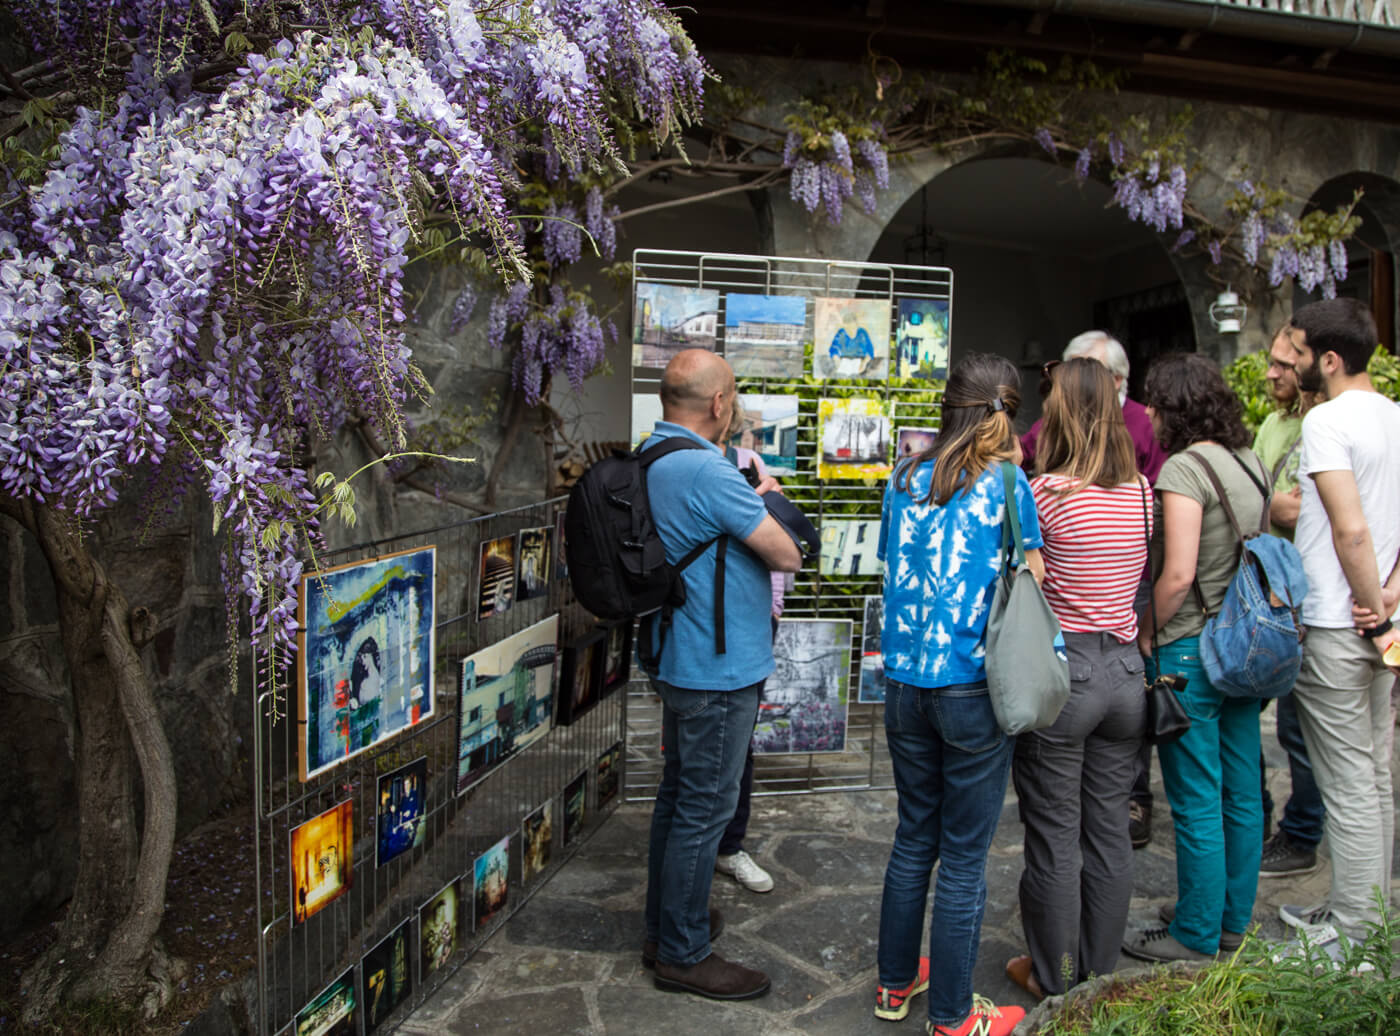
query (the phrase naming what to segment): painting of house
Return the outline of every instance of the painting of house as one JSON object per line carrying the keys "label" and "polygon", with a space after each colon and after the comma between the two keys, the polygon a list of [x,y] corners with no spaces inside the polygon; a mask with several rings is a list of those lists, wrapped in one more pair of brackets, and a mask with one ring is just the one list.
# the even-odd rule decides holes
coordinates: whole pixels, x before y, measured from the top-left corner
{"label": "painting of house", "polygon": [[731,445],[747,448],[758,454],[769,474],[778,478],[797,474],[799,397],[795,395],[774,395],[743,393],[738,398],[743,411],[743,417],[739,432],[730,441]]}
{"label": "painting of house", "polygon": [[636,288],[633,330],[633,367],[664,368],[677,352],[689,348],[716,349],[719,301],[718,291],[639,281]]}
{"label": "painting of house", "polygon": [[868,577],[882,575],[883,567],[877,556],[879,529],[879,519],[824,519],[820,527],[820,548],[819,573],[824,576]]}
{"label": "painting of house", "polygon": [[900,298],[898,302],[898,323],[896,333],[894,373],[898,378],[946,379],[948,375],[950,348],[950,317],[948,301],[918,298]]}
{"label": "painting of house", "polygon": [[791,379],[801,378],[804,369],[803,334],[806,324],[806,298],[801,296],[730,293],[725,295],[725,356],[737,377]]}

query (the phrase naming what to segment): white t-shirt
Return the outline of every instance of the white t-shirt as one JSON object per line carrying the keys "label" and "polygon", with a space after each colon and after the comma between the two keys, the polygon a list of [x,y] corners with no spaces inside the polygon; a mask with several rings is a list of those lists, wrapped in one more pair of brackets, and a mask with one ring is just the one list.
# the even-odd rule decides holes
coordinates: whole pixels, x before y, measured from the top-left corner
{"label": "white t-shirt", "polygon": [[1303,420],[1300,467],[1301,505],[1294,541],[1302,557],[1309,588],[1303,607],[1304,624],[1325,628],[1352,628],[1351,591],[1333,544],[1330,525],[1312,477],[1319,472],[1350,470],[1354,476],[1373,543],[1380,582],[1386,581],[1400,554],[1400,408],[1379,393],[1351,390],[1310,410]]}

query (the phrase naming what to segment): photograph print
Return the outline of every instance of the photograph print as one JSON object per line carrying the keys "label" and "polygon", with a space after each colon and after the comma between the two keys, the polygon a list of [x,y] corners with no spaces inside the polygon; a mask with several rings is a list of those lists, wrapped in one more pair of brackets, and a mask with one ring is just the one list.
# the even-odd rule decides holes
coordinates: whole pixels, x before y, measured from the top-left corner
{"label": "photograph print", "polygon": [[518,600],[529,600],[545,596],[548,592],[552,557],[552,529],[548,526],[522,529],[518,534],[516,583]]}
{"label": "photograph print", "polygon": [[596,807],[600,810],[615,797],[619,788],[622,756],[622,742],[618,741],[598,756],[596,764],[595,786],[596,790]]}
{"label": "photograph print", "polygon": [[602,674],[601,697],[605,698],[618,688],[625,685],[630,677],[633,648],[633,627],[632,620],[628,619],[612,623],[605,627],[606,637]]}
{"label": "photograph print", "polygon": [[880,522],[878,518],[862,519],[827,519],[821,522],[819,571],[823,576],[857,577],[879,576],[883,574],[883,565],[877,556]]}
{"label": "photograph print", "polygon": [[566,785],[563,794],[563,808],[564,818],[562,847],[568,847],[582,830],[586,815],[587,782],[588,770],[584,769]]}
{"label": "photograph print", "polygon": [[430,974],[446,964],[456,950],[459,939],[459,899],[460,879],[454,879],[435,896],[421,907],[419,913],[420,953],[420,983],[425,982]]}
{"label": "photograph print", "polygon": [[412,918],[404,921],[389,935],[364,955],[361,966],[362,986],[362,1001],[366,1036],[375,1032],[400,1004],[409,999],[413,992],[412,945]]}
{"label": "photograph print", "polygon": [[891,309],[887,299],[821,298],[814,300],[813,374],[818,380],[851,379],[885,381],[889,372]]}
{"label": "photograph print", "polygon": [[797,474],[799,397],[795,395],[774,395],[742,393],[738,398],[743,414],[739,433],[729,440],[729,445],[750,449],[759,456],[768,474],[778,479]]}
{"label": "photograph print", "polygon": [[820,480],[863,479],[868,480],[887,477],[892,469],[890,457],[891,423],[884,400],[865,397],[823,398],[818,400],[818,456],[817,475]]}
{"label": "photograph print", "polygon": [[425,756],[378,778],[377,790],[376,847],[376,866],[382,866],[400,855],[424,844],[426,819],[427,760]]}
{"label": "photograph print", "polygon": [[353,850],[354,840],[352,799],[347,799],[290,831],[291,891],[294,924],[302,923],[348,891],[354,881]]}
{"label": "photograph print", "polygon": [[714,290],[638,281],[636,287],[633,332],[633,367],[664,368],[675,354],[687,348],[698,348],[715,351],[719,302],[718,292]]}
{"label": "photograph print", "polygon": [[482,542],[479,547],[478,594],[477,620],[481,621],[491,617],[503,615],[512,607],[516,593],[515,580],[515,563],[516,537],[512,535]]}
{"label": "photograph print", "polygon": [[945,380],[948,376],[950,348],[948,301],[918,298],[900,298],[898,302],[898,321],[896,335],[894,374],[900,378],[916,378],[928,380]]}
{"label": "photograph print", "polygon": [[803,336],[806,324],[806,297],[729,293],[725,297],[725,357],[738,378],[800,379],[804,373]]}
{"label": "photograph print", "polygon": [[354,971],[353,967],[348,969],[295,1015],[294,1036],[356,1036],[359,1030],[356,1018],[356,1006]]}
{"label": "photograph print", "polygon": [[485,776],[497,764],[542,737],[550,729],[559,618],[556,614],[469,656],[462,662],[458,720],[459,727],[456,790],[459,795]]}
{"label": "photograph print", "polygon": [[566,555],[565,510],[561,508],[555,517],[554,528],[554,577],[557,582],[567,580],[568,570]]}
{"label": "photograph print", "polygon": [[895,462],[919,454],[931,448],[937,433],[937,429],[927,428],[902,427],[896,430],[896,439]]}
{"label": "photograph print", "polygon": [[851,657],[852,621],[848,619],[780,619],[773,646],[776,669],[766,684],[753,739],[753,754],[784,754],[845,751]]}
{"label": "photograph print", "polygon": [[883,703],[885,699],[885,680],[881,638],[884,612],[882,595],[865,596],[863,618],[858,703]]}
{"label": "photograph print", "polygon": [[556,722],[562,726],[570,726],[600,702],[608,636],[605,631],[594,629],[584,633],[563,649],[562,656],[560,688]]}
{"label": "photograph print", "polygon": [[303,575],[298,600],[298,746],[300,778],[307,780],[425,720],[433,714],[435,547],[429,546]]}
{"label": "photograph print", "polygon": [[522,826],[522,884],[527,884],[547,869],[552,857],[553,827],[552,823],[553,815],[552,802],[547,801],[536,810],[525,817]]}
{"label": "photograph print", "polygon": [[473,899],[474,905],[475,928],[479,931],[501,912],[507,904],[508,894],[509,852],[510,837],[507,836],[476,858],[474,865]]}

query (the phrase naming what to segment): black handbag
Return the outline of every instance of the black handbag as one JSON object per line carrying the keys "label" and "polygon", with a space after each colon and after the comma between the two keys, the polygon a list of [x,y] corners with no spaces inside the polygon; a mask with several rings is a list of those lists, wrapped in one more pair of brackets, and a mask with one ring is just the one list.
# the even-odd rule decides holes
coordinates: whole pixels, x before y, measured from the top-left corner
{"label": "black handbag", "polygon": [[1148,540],[1149,614],[1153,630],[1152,636],[1154,668],[1159,674],[1145,688],[1147,709],[1146,740],[1155,745],[1171,743],[1183,736],[1191,728],[1191,719],[1178,698],[1178,693],[1186,687],[1187,678],[1178,674],[1161,674],[1157,651],[1155,612],[1155,587],[1151,572],[1150,545],[1150,527],[1148,519],[1146,498],[1144,498],[1144,530]]}

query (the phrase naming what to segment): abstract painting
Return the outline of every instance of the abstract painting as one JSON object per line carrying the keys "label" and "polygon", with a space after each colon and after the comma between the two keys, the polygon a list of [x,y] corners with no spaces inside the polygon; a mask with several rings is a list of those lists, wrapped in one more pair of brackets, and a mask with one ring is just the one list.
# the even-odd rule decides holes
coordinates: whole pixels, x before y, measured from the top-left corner
{"label": "abstract painting", "polygon": [[896,443],[895,458],[896,462],[923,452],[932,447],[933,442],[937,435],[937,429],[927,428],[902,427],[896,430]]}
{"label": "abstract painting", "polygon": [[664,368],[676,353],[688,348],[715,349],[718,318],[719,293],[715,290],[645,282],[636,285],[632,363],[634,367]]}
{"label": "abstract painting", "polygon": [[510,837],[506,836],[489,849],[477,857],[474,864],[473,894],[475,926],[478,931],[495,918],[506,905],[508,896],[509,852]]}
{"label": "abstract painting", "polygon": [[459,936],[459,897],[460,879],[453,879],[435,896],[421,907],[419,913],[420,951],[420,982],[425,981],[430,974],[445,965],[457,948]]}
{"label": "abstract painting", "polygon": [[547,868],[552,856],[553,829],[552,824],[552,802],[546,802],[535,811],[526,816],[522,824],[522,884],[528,883]]}
{"label": "abstract painting", "polygon": [[427,785],[427,758],[423,757],[379,778],[377,788],[377,819],[376,866],[382,866],[398,856],[422,845],[425,837],[426,818],[425,801]]}
{"label": "abstract painting", "polygon": [[737,377],[795,379],[802,377],[804,364],[802,339],[806,324],[806,300],[804,296],[730,293],[725,296],[725,356]]}
{"label": "abstract painting", "polygon": [[883,598],[880,594],[865,597],[862,631],[862,640],[858,702],[863,703],[883,703],[885,699],[885,681],[881,638],[883,622]]}
{"label": "abstract painting", "polygon": [[296,1014],[294,1031],[296,1036],[355,1036],[358,1032],[354,976],[354,968],[349,968],[316,997]]}
{"label": "abstract painting", "polygon": [[562,726],[571,725],[599,703],[601,698],[607,634],[600,630],[590,630],[565,647],[562,656],[560,689],[556,722]]}
{"label": "abstract painting", "polygon": [[517,572],[516,577],[517,599],[526,600],[538,598],[546,595],[548,591],[552,554],[552,529],[547,526],[523,529],[519,532],[516,551],[517,557]]}
{"label": "abstract painting", "polygon": [[348,891],[353,881],[353,847],[354,841],[352,800],[348,799],[290,830],[291,890],[294,923],[302,923]]}
{"label": "abstract painting", "polygon": [[429,546],[302,576],[298,604],[298,675],[299,769],[303,782],[425,720],[433,714],[435,547]]}
{"label": "abstract painting", "polygon": [[896,334],[894,373],[897,378],[947,379],[949,366],[949,305],[948,301],[917,298],[900,298],[898,302],[898,322]]}
{"label": "abstract painting", "polygon": [[587,781],[588,771],[584,769],[566,785],[563,794],[564,823],[562,845],[567,848],[583,829],[586,813]]}
{"label": "abstract painting", "polygon": [[743,410],[743,420],[738,434],[730,439],[730,445],[751,449],[760,457],[768,474],[778,478],[795,475],[797,471],[799,398],[794,395],[745,394],[738,396]]}
{"label": "abstract painting", "polygon": [[505,614],[513,605],[516,594],[515,579],[515,561],[516,537],[512,535],[482,542],[479,548],[479,570],[478,581],[479,593],[477,617],[478,621]]}
{"label": "abstract painting", "polygon": [[481,779],[493,767],[543,736],[550,729],[559,615],[554,615],[471,655],[462,662],[458,720],[459,727],[456,789],[459,795]]}
{"label": "abstract painting", "polygon": [[596,806],[600,810],[615,797],[619,787],[620,775],[622,742],[618,741],[598,756],[596,764],[595,786],[596,790]]}
{"label": "abstract painting", "polygon": [[663,418],[663,411],[659,395],[639,391],[631,397],[631,432],[630,443],[635,447],[652,434],[656,423]]}
{"label": "abstract painting", "polygon": [[838,399],[826,398],[818,399],[818,480],[850,479],[871,479],[887,477],[892,469],[890,458],[891,425],[886,405],[882,400],[864,397]]}
{"label": "abstract painting", "polygon": [[753,739],[754,754],[784,754],[844,751],[848,708],[852,628],[851,619],[780,619],[774,642],[775,671],[766,684]]}
{"label": "abstract painting", "polygon": [[823,576],[847,576],[858,577],[877,576],[883,574],[883,567],[877,556],[879,529],[879,519],[826,519],[821,523],[819,571]]}
{"label": "abstract painting", "polygon": [[889,372],[891,310],[889,301],[882,299],[818,298],[814,302],[814,377],[820,380],[838,379],[885,380]]}
{"label": "abstract painting", "polygon": [[606,626],[606,640],[602,672],[601,697],[605,698],[614,691],[628,682],[631,669],[633,628],[631,620],[622,620]]}
{"label": "abstract painting", "polygon": [[411,927],[412,923],[411,919],[404,921],[389,935],[364,955],[361,966],[362,996],[366,1035],[374,1033],[396,1008],[412,995],[413,983]]}

